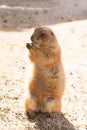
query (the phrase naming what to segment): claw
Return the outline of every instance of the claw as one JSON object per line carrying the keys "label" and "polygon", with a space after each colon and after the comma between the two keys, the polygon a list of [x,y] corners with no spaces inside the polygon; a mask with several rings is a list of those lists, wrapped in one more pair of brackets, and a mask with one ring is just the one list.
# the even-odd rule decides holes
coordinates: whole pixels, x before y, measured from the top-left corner
{"label": "claw", "polygon": [[28,117],[28,118],[32,119],[35,118],[36,115],[34,111],[30,110],[26,112],[26,113]]}

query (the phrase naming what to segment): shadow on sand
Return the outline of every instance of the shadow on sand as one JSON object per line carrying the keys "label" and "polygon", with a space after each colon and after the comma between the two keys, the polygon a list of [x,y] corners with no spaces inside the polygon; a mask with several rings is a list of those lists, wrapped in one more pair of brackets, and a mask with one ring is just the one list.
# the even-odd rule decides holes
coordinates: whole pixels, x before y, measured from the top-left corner
{"label": "shadow on sand", "polygon": [[[53,114],[49,115],[47,113],[43,114],[44,113],[38,113],[36,117],[34,119],[30,119],[28,118],[31,123],[35,123],[34,129],[35,128],[37,130],[37,129],[40,130],[76,130],[73,125],[74,124],[71,124],[68,120],[62,113],[57,115],[51,115]],[[30,128],[28,125],[28,130]]]}

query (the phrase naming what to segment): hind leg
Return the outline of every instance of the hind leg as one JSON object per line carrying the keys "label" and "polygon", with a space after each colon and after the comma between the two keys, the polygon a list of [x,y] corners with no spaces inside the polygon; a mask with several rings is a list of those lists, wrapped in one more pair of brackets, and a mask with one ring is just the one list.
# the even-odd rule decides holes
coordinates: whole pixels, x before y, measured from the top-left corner
{"label": "hind leg", "polygon": [[33,94],[29,94],[28,96],[27,94],[27,97],[25,101],[25,109],[29,117],[30,118],[34,118],[35,116],[35,112],[37,109],[37,105],[36,98]]}
{"label": "hind leg", "polygon": [[46,98],[46,104],[45,102],[46,106],[46,111],[50,113],[60,113],[61,111],[61,99],[48,98],[47,100]]}

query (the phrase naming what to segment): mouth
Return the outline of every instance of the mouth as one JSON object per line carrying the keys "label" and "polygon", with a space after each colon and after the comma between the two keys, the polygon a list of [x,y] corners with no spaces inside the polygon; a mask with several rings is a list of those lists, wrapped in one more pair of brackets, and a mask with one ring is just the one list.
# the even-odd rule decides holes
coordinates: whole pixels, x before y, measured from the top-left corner
{"label": "mouth", "polygon": [[27,50],[28,49],[32,49],[33,48],[35,43],[34,44],[33,36],[32,34],[31,39],[31,43],[26,43]]}
{"label": "mouth", "polygon": [[36,38],[34,38],[33,34],[31,37],[31,43],[26,43],[27,50],[28,49],[33,49],[35,45],[36,48],[39,48],[39,45],[36,43],[38,43],[38,39]]}

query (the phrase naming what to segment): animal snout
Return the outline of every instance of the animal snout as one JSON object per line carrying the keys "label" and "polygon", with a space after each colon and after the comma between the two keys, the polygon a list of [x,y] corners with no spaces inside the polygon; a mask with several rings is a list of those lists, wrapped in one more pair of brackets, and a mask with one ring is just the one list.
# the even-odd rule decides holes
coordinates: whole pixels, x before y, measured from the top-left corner
{"label": "animal snout", "polygon": [[33,34],[31,37],[31,41],[33,41]]}

